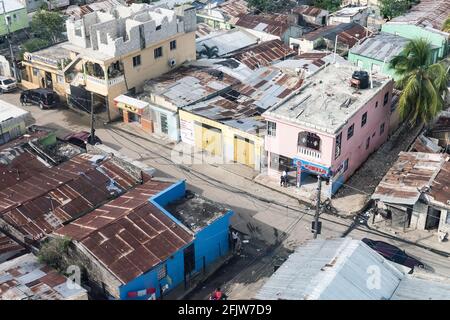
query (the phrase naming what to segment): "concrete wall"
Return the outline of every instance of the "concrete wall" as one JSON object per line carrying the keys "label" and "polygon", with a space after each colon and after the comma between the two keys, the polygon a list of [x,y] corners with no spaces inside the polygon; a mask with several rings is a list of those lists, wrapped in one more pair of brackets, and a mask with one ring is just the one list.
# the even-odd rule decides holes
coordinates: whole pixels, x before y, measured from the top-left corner
{"label": "concrete wall", "polygon": [[[178,113],[153,105],[148,106],[150,107],[152,118],[153,123],[154,133],[167,136],[171,140],[177,142],[180,140],[179,133],[179,117]],[[168,129],[168,134],[163,133],[161,127],[161,116],[162,114],[166,115],[167,119]]]}
{"label": "concrete wall", "polygon": [[[9,12],[6,13],[6,17],[10,17],[10,32],[15,32],[29,27],[29,22],[26,7],[21,8],[21,9]],[[4,14],[0,14],[0,36],[8,35],[7,34],[7,27]],[[0,11],[3,12],[3,10]]]}
{"label": "concrete wall", "polygon": [[[387,139],[389,131],[390,108],[392,96],[393,81],[390,81],[385,87],[380,89],[359,111],[354,114],[336,135],[333,135],[307,127],[277,119],[270,116],[265,116],[266,120],[276,122],[276,137],[266,136],[265,143],[265,147],[269,154],[268,159],[269,163],[267,172],[271,175],[279,175],[279,172],[270,168],[270,153],[274,153],[291,158],[298,158],[326,168],[330,168],[335,173],[348,158],[348,168],[345,172],[341,172],[333,177],[335,181],[339,180],[340,176],[344,176],[339,181],[344,182],[360,167],[370,154],[377,150]],[[297,146],[298,134],[303,131],[312,132],[318,135],[321,140],[321,147],[320,158],[306,155],[298,153]],[[335,159],[336,136],[342,133],[341,146],[341,153],[339,157]],[[347,134],[348,128],[354,123],[354,132],[351,138],[347,141]],[[364,127],[361,127],[361,121],[362,115],[367,111],[367,122]],[[389,91],[389,98],[387,103],[383,106],[384,96]],[[385,125],[384,132],[380,136],[380,126],[383,122]],[[366,149],[366,141],[369,136],[370,138],[369,148]],[[378,107],[375,106],[378,100]]]}
{"label": "concrete wall", "polygon": [[425,230],[425,226],[426,222],[428,206],[427,204],[417,200],[416,204],[414,204],[409,227],[411,229]]}
{"label": "concrete wall", "polygon": [[441,217],[440,221],[439,228],[438,227],[439,232],[445,232],[450,233],[450,210],[441,209]]}
{"label": "concrete wall", "polygon": [[449,42],[448,40],[449,34],[441,31],[430,28],[426,28],[410,24],[406,24],[396,23],[391,22],[383,25],[381,31],[386,32],[391,34],[395,34],[406,38],[411,39],[423,38],[429,41],[434,46],[438,47],[437,52],[437,57],[435,56],[433,60],[435,61],[444,57],[449,51]]}
{"label": "concrete wall", "polygon": [[[196,137],[197,132],[194,127],[195,126],[194,122],[205,124],[218,129],[222,131],[222,136],[221,140],[222,146],[222,159],[223,163],[233,163],[235,158],[235,135],[248,139],[254,143],[254,162],[253,169],[257,171],[261,171],[262,154],[264,150],[264,138],[237,129],[192,113],[184,110],[179,110],[180,121],[190,124],[192,128],[192,137],[195,147],[201,150],[203,146],[201,145],[195,145],[195,142],[201,140]],[[183,142],[190,143],[185,141]]]}

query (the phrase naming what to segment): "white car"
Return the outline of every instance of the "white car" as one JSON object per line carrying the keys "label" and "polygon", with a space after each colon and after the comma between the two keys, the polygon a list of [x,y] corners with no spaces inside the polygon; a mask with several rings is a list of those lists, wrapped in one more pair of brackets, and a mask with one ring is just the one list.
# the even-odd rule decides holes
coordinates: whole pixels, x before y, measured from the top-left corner
{"label": "white car", "polygon": [[10,78],[4,77],[0,77],[0,93],[11,92],[17,89],[17,84],[15,80]]}

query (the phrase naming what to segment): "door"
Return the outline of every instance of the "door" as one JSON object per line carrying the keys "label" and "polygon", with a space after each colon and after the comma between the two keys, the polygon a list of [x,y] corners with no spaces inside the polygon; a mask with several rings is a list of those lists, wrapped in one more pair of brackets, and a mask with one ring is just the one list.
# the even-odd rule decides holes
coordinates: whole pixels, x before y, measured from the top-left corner
{"label": "door", "polygon": [[46,88],[53,89],[52,74],[48,72],[45,72],[45,78]]}
{"label": "door", "polygon": [[184,250],[184,274],[191,274],[195,269],[195,249],[194,244],[192,244],[185,249]]}
{"label": "door", "polygon": [[438,228],[440,220],[441,211],[433,208],[432,207],[428,207],[428,210],[426,220],[425,228],[426,230],[430,230]]}
{"label": "door", "polygon": [[253,167],[254,165],[254,142],[242,137],[236,135],[234,138],[234,161],[245,165]]}
{"label": "door", "polygon": [[217,156],[222,156],[222,147],[221,130],[205,124],[196,122],[195,125],[195,143],[197,147],[207,152],[212,155]]}

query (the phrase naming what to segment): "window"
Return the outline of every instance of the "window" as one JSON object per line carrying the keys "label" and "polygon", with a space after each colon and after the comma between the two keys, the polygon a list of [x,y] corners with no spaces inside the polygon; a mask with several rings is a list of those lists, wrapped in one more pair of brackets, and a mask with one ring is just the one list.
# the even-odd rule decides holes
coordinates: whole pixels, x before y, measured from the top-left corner
{"label": "window", "polygon": [[361,127],[362,127],[366,124],[367,120],[367,112],[365,112],[362,116],[361,123]]}
{"label": "window", "polygon": [[340,134],[336,136],[336,140],[335,155],[335,159],[336,159],[340,156],[341,152],[342,133],[343,132],[339,133]]}
{"label": "window", "polygon": [[154,49],[154,58],[156,59],[163,56],[163,51],[162,47],[157,47],[159,48]]}
{"label": "window", "polygon": [[161,25],[157,25],[159,26],[156,26],[156,30],[161,30]]}
{"label": "window", "polygon": [[385,123],[382,123],[380,126],[380,134],[381,136],[384,132],[385,127]]}
{"label": "window", "polygon": [[363,65],[363,62],[361,60],[357,60],[357,64],[358,68],[362,69]]}
{"label": "window", "polygon": [[309,132],[300,132],[298,135],[298,146],[303,147],[304,147],[315,150],[320,151],[320,144],[321,140],[319,136],[317,134]]}
{"label": "window", "polygon": [[81,28],[75,28],[75,35],[79,37],[83,36],[82,35],[82,31]]}
{"label": "window", "polygon": [[347,158],[344,162],[344,166],[343,170],[344,172],[348,169],[348,165],[349,159]]}
{"label": "window", "polygon": [[267,124],[267,133],[270,137],[271,136],[275,137],[276,135],[276,123],[274,122],[268,121]]}
{"label": "window", "polygon": [[33,76],[38,76],[39,72],[39,70],[35,68],[33,68]]}
{"label": "window", "polygon": [[60,83],[64,83],[64,77],[59,75],[57,75],[57,82]]}
{"label": "window", "polygon": [[141,65],[141,56],[139,55],[134,57],[133,58],[133,67],[136,67]]}
{"label": "window", "polygon": [[176,40],[174,40],[170,42],[170,50],[175,50],[176,48]]}
{"label": "window", "polygon": [[388,103],[389,97],[389,92],[386,92],[385,96],[384,94],[384,104],[382,105],[386,105]]}
{"label": "window", "polygon": [[378,101],[376,101],[375,108],[379,107],[378,106]]}
{"label": "window", "polygon": [[347,135],[347,140],[348,140],[353,136],[354,132],[354,124],[353,124],[348,128]]}
{"label": "window", "polygon": [[168,134],[168,125],[167,116],[166,114],[162,114],[160,115],[161,123],[161,132],[165,134]]}
{"label": "window", "polygon": [[17,20],[17,18],[16,14],[13,14],[13,19],[16,20]]}
{"label": "window", "polygon": [[167,265],[165,264],[163,265],[158,269],[158,274],[157,272],[158,278],[158,280],[161,280],[165,278],[166,276],[167,278]]}
{"label": "window", "polygon": [[366,151],[369,147],[370,143],[370,136],[369,136],[366,141]]}
{"label": "window", "polygon": [[274,153],[270,153],[270,167],[275,170],[280,172],[284,170],[288,172],[295,170],[293,166],[293,160],[290,158]]}

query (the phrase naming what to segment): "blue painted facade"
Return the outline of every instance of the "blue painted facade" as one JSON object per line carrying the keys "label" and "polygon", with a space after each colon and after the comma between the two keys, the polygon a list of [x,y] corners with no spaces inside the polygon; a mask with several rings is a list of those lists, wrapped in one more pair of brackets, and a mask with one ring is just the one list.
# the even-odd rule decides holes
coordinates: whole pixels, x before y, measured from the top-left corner
{"label": "blue painted facade", "polygon": [[[219,258],[229,253],[229,234],[228,236],[230,218],[234,212],[230,211],[195,234],[194,240],[186,246],[175,253],[164,262],[119,288],[120,295],[120,299],[146,300],[150,297],[149,295],[135,298],[128,298],[128,292],[143,290],[149,288],[154,288],[156,291],[156,299],[161,297],[160,288],[166,285],[169,287],[166,293],[184,283],[184,249],[193,244],[195,248],[195,264],[194,273],[203,272],[203,267],[212,264]],[[186,188],[185,181],[179,181],[163,191],[149,199],[150,202],[175,222],[186,229],[188,228],[163,207],[168,204],[185,196]],[[165,264],[168,276],[158,281],[158,270],[164,266]]]}

